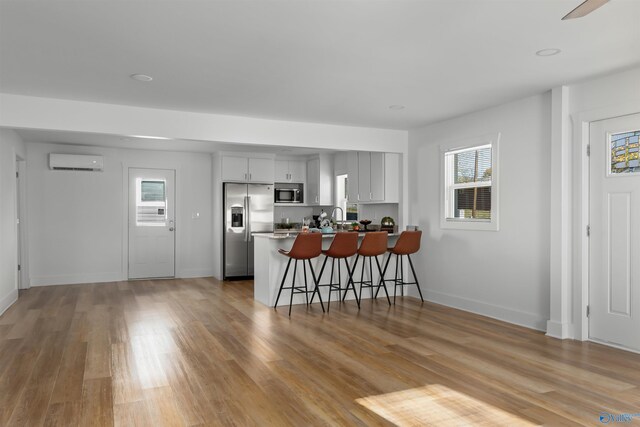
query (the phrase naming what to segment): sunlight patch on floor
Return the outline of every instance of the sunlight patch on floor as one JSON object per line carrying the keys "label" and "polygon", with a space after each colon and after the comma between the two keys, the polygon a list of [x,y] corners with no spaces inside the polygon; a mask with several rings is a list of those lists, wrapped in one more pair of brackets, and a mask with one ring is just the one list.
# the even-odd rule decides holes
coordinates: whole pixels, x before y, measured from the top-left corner
{"label": "sunlight patch on floor", "polygon": [[380,416],[398,426],[515,426],[534,426],[537,425],[496,407],[439,384],[435,384],[422,387],[357,399],[356,402]]}

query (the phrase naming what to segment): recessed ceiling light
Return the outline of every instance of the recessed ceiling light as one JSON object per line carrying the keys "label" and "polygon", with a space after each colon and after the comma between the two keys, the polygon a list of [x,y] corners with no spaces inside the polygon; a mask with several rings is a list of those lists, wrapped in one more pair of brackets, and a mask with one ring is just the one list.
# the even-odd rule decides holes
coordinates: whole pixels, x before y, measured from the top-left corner
{"label": "recessed ceiling light", "polygon": [[133,74],[129,76],[131,78],[138,81],[145,82],[149,82],[153,80],[153,77],[147,75],[141,74]]}
{"label": "recessed ceiling light", "polygon": [[403,105],[390,105],[388,108],[392,110],[401,110],[405,108],[405,106]]}
{"label": "recessed ceiling light", "polygon": [[546,48],[548,49],[543,49],[536,52],[536,55],[539,56],[543,57],[552,56],[559,54],[562,50],[555,48]]}

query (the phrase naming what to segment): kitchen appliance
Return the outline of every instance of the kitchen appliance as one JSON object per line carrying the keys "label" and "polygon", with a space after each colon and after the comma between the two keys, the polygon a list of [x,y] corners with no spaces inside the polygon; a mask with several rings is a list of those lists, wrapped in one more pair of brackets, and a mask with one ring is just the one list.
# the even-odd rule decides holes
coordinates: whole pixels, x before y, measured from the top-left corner
{"label": "kitchen appliance", "polygon": [[275,188],[274,192],[275,196],[275,203],[302,203],[302,191],[298,188]]}
{"label": "kitchen appliance", "polygon": [[273,222],[274,196],[273,185],[224,183],[224,234],[223,275],[224,279],[252,277],[254,273],[254,245],[252,233],[273,232]]}

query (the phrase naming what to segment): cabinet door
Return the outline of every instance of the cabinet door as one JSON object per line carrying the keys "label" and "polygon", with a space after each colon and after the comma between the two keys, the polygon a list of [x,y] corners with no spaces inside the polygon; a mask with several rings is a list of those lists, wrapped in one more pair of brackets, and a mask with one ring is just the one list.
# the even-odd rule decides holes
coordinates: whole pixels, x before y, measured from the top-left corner
{"label": "cabinet door", "polygon": [[385,153],[372,152],[370,155],[370,176],[371,174],[370,185],[371,201],[379,201],[381,202],[385,200]]}
{"label": "cabinet door", "polygon": [[396,153],[385,153],[385,177],[384,184],[385,190],[384,197],[384,201],[388,203],[399,203],[400,197],[401,167],[401,155]]}
{"label": "cabinet door", "polygon": [[347,152],[347,167],[348,179],[347,198],[349,203],[357,203],[359,182],[358,171],[358,156],[357,152]]}
{"label": "cabinet door", "polygon": [[248,180],[248,159],[243,157],[223,156],[222,159],[222,181],[236,181],[243,182]]}
{"label": "cabinet door", "polygon": [[248,170],[249,174],[249,181],[254,182],[259,182],[274,183],[274,160],[270,159],[263,159],[249,158],[249,166]]}
{"label": "cabinet door", "polygon": [[320,169],[320,159],[314,159],[307,162],[307,181],[306,185],[307,193],[307,198],[306,200],[308,204],[318,204],[319,202]]}
{"label": "cabinet door", "polygon": [[296,183],[304,183],[306,179],[306,161],[288,161],[289,175],[289,181]]}
{"label": "cabinet door", "polygon": [[275,160],[275,173],[274,182],[290,182],[289,173],[290,175],[289,168],[289,161],[284,160]]}
{"label": "cabinet door", "polygon": [[367,202],[371,200],[371,154],[368,152],[358,152],[358,195],[357,199],[361,202]]}

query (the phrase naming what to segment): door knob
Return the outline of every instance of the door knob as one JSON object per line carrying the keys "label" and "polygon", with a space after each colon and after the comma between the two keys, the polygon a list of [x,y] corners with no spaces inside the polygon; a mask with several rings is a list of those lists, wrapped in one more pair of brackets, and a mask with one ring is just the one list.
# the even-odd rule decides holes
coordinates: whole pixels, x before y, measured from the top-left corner
{"label": "door knob", "polygon": [[173,232],[174,231],[174,227],[170,227],[169,230],[169,231]]}

